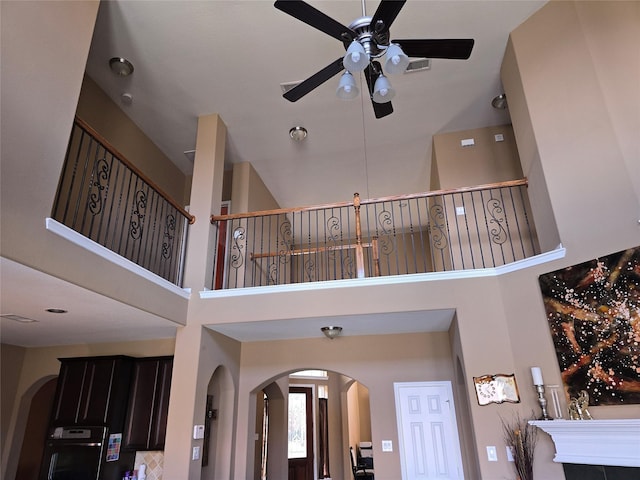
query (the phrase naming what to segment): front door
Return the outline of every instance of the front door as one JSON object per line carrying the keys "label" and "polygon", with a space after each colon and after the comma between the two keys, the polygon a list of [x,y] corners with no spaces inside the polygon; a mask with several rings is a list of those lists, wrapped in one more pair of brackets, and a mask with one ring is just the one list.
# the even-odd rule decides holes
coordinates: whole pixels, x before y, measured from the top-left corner
{"label": "front door", "polygon": [[312,402],[313,398],[312,389],[307,387],[289,387],[288,414],[288,455],[289,469],[288,480],[313,480],[313,453],[314,449],[313,440],[313,413]]}
{"label": "front door", "polygon": [[451,382],[415,382],[394,384],[399,434],[399,447],[403,480],[454,480],[463,479],[462,461],[453,400]]}

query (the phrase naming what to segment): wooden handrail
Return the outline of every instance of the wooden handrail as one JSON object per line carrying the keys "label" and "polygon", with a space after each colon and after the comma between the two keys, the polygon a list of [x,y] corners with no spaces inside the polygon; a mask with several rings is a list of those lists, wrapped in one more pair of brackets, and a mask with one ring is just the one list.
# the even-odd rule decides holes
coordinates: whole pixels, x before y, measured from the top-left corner
{"label": "wooden handrail", "polygon": [[[382,197],[360,201],[360,205],[413,199],[439,196],[460,193],[465,193],[491,189],[519,186],[528,186],[528,179],[524,179],[500,182],[475,186],[450,189],[445,189],[419,193]],[[314,211],[333,208],[349,207],[354,206],[354,201],[342,202],[311,206],[278,209],[222,215],[211,215],[210,220],[212,224],[221,221],[249,218],[260,216],[276,215],[300,212]]]}
{"label": "wooden handrail", "polygon": [[144,181],[178,211],[189,220],[189,224],[195,224],[195,217],[188,212],[175,201],[156,184],[152,181],[138,168],[120,152],[107,140],[86,122],[76,115],[74,123],[78,124],[83,129],[93,137],[110,153],[124,164],[128,168],[132,171]]}

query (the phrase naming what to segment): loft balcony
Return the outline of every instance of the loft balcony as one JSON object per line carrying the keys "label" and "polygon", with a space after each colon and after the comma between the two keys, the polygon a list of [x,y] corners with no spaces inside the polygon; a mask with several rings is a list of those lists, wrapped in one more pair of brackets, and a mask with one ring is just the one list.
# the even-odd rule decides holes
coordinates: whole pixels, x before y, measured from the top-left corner
{"label": "loft balcony", "polygon": [[223,289],[279,285],[336,280],[448,271],[493,268],[540,254],[528,200],[526,179],[486,185],[366,200],[355,194],[352,202],[316,206],[227,215],[213,215],[210,220],[216,228],[217,242],[212,289]]}
{"label": "loft balcony", "polygon": [[175,285],[182,286],[183,272],[188,226],[195,218],[151,181],[131,162],[97,132],[79,118],[75,118],[51,216],[56,221],[133,263]]}
{"label": "loft balcony", "polygon": [[[521,180],[373,199],[362,199],[355,193],[353,201],[315,206],[210,216],[216,238],[211,289],[216,290],[464,270],[493,268],[537,255],[540,251],[527,195],[527,180]],[[53,219],[105,248],[178,286],[182,284],[188,226],[195,218],[167,195],[85,122],[77,118],[74,125],[52,212]]]}

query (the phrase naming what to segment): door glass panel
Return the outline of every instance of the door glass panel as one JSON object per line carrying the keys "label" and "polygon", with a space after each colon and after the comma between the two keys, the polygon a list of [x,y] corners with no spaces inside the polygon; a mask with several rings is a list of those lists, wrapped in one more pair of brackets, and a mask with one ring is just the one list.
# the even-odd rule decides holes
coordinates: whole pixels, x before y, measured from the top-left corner
{"label": "door glass panel", "polygon": [[307,454],[307,436],[306,401],[306,397],[305,393],[289,393],[288,410],[288,458],[306,458]]}

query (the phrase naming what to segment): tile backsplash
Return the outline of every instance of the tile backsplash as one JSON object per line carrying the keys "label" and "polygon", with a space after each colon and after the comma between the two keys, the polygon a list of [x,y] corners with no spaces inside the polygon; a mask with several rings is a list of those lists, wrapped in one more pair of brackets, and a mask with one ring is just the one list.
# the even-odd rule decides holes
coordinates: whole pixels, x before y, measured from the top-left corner
{"label": "tile backsplash", "polygon": [[163,469],[164,453],[163,451],[138,451],[136,453],[134,469],[138,471],[141,464],[146,464],[146,480],[162,480]]}

